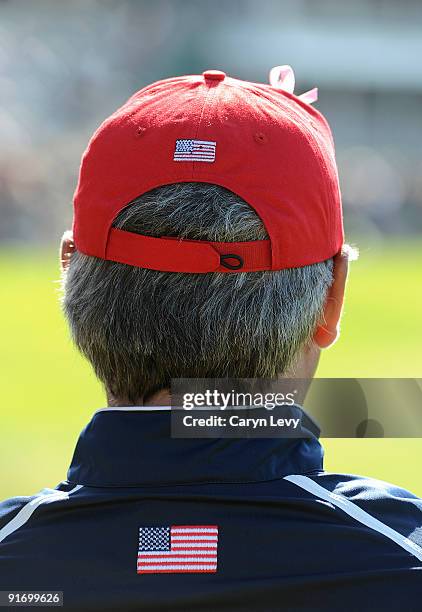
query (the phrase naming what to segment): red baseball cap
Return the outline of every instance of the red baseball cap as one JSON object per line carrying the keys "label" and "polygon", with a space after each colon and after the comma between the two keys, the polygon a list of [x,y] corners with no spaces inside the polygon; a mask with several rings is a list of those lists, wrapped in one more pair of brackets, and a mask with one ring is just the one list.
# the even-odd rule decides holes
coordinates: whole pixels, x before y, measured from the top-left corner
{"label": "red baseball cap", "polygon": [[[74,239],[76,249],[85,254],[138,267],[171,272],[199,273],[214,272],[242,272],[300,267],[328,259],[340,251],[344,241],[340,192],[331,131],[325,118],[309,104],[316,99],[316,89],[296,97],[293,93],[295,75],[289,66],[279,66],[270,71],[270,85],[244,81],[229,77],[219,70],[207,70],[203,74],[170,78],[153,83],[135,94],[100,126],[91,139],[82,159],[79,180],[74,199]],[[145,236],[113,228],[112,223],[118,213],[137,197],[159,186],[185,182],[202,182],[220,185],[241,197],[255,210],[265,226],[269,240],[223,243],[164,237]]]}

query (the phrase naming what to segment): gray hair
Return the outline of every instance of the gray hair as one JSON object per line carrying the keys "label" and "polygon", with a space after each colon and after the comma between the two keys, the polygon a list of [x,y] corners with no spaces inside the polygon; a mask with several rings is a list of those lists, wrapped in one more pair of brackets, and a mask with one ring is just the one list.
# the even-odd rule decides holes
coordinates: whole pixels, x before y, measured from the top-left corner
{"label": "gray hair", "polygon": [[[89,256],[76,251],[63,278],[63,306],[75,344],[89,360],[99,378],[116,398],[135,403],[161,389],[170,388],[170,378],[275,378],[291,367],[300,348],[311,339],[315,328],[322,316],[324,303],[332,281],[333,259],[300,268],[248,273],[211,273],[201,274],[171,273],[138,268]],[[185,238],[229,242],[267,239],[265,227],[253,209],[237,195],[220,186],[204,183],[183,183],[159,187],[137,198],[120,212],[113,224],[117,228],[152,236],[177,236]]]}

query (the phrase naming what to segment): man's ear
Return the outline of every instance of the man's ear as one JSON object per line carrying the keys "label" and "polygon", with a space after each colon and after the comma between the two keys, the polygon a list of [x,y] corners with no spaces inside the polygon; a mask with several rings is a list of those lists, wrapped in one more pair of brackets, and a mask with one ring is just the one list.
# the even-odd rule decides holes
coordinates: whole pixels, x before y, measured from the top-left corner
{"label": "man's ear", "polygon": [[323,315],[323,319],[316,328],[314,335],[314,341],[321,349],[326,348],[333,344],[337,340],[339,333],[339,325],[343,304],[348,271],[348,253],[339,253],[334,257],[333,282],[328,294],[324,308]]}
{"label": "man's ear", "polygon": [[60,261],[62,272],[66,271],[70,261],[71,256],[75,250],[75,247],[73,239],[73,235],[72,231],[68,230],[64,232],[61,240],[60,249]]}

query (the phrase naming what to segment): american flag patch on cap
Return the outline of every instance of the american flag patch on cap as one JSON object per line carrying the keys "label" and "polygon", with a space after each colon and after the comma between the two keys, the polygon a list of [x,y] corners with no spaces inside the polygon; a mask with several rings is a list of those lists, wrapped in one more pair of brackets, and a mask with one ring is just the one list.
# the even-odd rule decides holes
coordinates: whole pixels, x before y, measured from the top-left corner
{"label": "american flag patch on cap", "polygon": [[174,525],[176,526],[139,527],[139,541],[137,565],[137,573],[216,573],[217,566],[218,526],[212,525]]}
{"label": "american flag patch on cap", "polygon": [[176,142],[173,160],[178,161],[214,162],[216,153],[216,141],[210,141],[191,139],[178,139]]}

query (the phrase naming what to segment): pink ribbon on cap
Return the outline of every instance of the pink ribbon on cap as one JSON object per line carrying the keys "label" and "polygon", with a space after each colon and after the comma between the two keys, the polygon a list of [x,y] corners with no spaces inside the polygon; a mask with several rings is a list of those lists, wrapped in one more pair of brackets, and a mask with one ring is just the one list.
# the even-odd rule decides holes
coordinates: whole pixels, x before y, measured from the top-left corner
{"label": "pink ribbon on cap", "polygon": [[[270,71],[269,78],[270,85],[276,88],[287,92],[293,94],[295,85],[295,76],[292,67],[287,65],[273,67]],[[300,95],[297,97],[306,103],[310,104],[318,100],[318,89],[316,87]]]}

